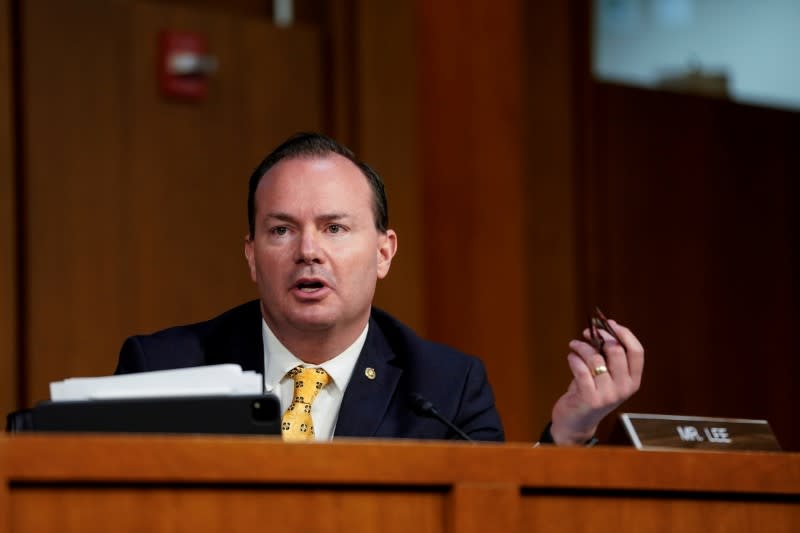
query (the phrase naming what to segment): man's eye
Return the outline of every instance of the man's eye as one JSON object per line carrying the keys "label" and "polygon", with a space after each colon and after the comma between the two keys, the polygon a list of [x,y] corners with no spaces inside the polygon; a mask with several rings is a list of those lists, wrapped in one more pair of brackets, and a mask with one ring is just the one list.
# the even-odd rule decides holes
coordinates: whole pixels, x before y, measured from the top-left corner
{"label": "man's eye", "polygon": [[275,227],[270,230],[272,234],[280,236],[286,235],[287,231],[288,233],[288,228],[284,226],[277,226],[279,227]]}
{"label": "man's eye", "polygon": [[343,230],[342,226],[337,224],[333,224],[329,225],[328,230],[331,233],[335,233],[333,234],[339,233]]}

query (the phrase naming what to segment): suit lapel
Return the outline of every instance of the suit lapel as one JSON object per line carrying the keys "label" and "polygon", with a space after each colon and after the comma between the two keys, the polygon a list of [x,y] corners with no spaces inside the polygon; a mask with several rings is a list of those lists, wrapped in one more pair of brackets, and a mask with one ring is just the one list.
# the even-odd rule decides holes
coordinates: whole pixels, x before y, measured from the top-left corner
{"label": "suit lapel", "polygon": [[367,437],[373,436],[383,420],[403,370],[390,363],[396,357],[377,324],[374,320],[370,320],[368,335],[343,398],[337,421],[335,433],[335,437],[348,437],[352,436]]}

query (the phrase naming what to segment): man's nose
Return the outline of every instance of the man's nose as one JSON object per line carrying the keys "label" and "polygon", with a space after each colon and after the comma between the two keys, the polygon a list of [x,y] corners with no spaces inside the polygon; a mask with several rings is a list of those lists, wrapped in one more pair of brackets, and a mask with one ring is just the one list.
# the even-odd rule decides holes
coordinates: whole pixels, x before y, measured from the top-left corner
{"label": "man's nose", "polygon": [[309,264],[316,263],[320,263],[322,257],[318,232],[314,230],[304,230],[299,241],[296,260],[297,264],[304,263]]}

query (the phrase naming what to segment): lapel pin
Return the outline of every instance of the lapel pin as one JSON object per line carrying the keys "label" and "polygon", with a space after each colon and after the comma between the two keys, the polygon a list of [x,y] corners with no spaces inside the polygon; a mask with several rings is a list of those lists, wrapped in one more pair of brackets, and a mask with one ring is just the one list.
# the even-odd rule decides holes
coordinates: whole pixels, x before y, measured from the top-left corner
{"label": "lapel pin", "polygon": [[365,370],[365,375],[369,380],[373,380],[376,378],[376,374],[375,370],[371,367],[367,367]]}

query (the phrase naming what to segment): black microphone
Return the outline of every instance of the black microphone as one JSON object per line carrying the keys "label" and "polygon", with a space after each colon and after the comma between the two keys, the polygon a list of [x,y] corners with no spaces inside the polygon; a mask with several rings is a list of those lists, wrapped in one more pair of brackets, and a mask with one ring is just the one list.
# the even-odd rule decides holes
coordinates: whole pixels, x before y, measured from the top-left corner
{"label": "black microphone", "polygon": [[462,439],[474,444],[476,442],[459,428],[440,414],[433,404],[418,393],[412,393],[410,396],[412,406],[417,413],[426,416],[433,417],[441,422],[454,432]]}

